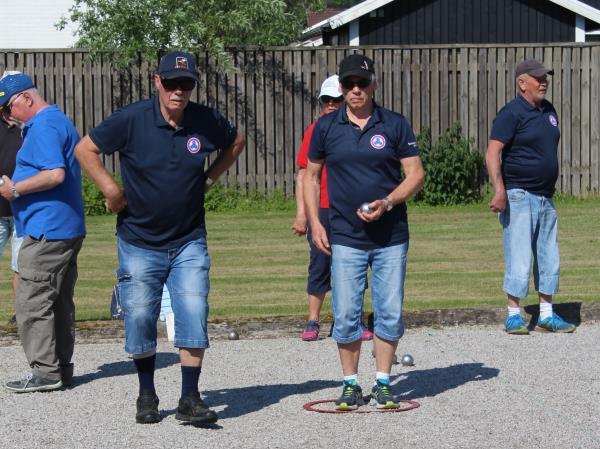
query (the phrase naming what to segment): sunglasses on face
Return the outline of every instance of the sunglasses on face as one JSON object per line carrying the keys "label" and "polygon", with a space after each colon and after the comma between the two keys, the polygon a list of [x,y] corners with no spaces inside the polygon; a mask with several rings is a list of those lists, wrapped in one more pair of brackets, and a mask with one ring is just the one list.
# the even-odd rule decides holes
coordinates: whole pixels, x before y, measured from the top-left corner
{"label": "sunglasses on face", "polygon": [[12,101],[10,101],[4,106],[1,109],[2,112],[7,114],[8,115],[12,114],[11,113],[11,110],[14,104],[18,97],[22,95],[25,92],[20,92],[22,93],[19,93],[14,97]]}
{"label": "sunglasses on face", "polygon": [[322,96],[320,99],[320,100],[322,104],[335,103],[339,103],[343,101],[343,97],[339,96],[341,97]]}
{"label": "sunglasses on face", "polygon": [[361,89],[367,88],[371,83],[371,80],[363,78],[358,78],[360,79],[345,79],[341,81],[341,84],[344,89],[349,90],[353,89],[355,86]]}
{"label": "sunglasses on face", "polygon": [[169,91],[173,91],[179,89],[183,91],[189,91],[193,90],[196,84],[196,80],[189,78],[183,78],[167,79],[161,78],[161,83],[164,88]]}

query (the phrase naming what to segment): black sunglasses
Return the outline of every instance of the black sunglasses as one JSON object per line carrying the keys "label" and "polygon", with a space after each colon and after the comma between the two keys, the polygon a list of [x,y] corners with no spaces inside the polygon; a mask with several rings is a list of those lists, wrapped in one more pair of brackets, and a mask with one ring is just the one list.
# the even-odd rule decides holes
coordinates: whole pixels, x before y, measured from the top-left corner
{"label": "black sunglasses", "polygon": [[173,91],[179,89],[183,91],[189,91],[193,90],[196,84],[196,80],[189,78],[181,78],[169,79],[161,78],[161,83],[164,88],[169,91]]}
{"label": "black sunglasses", "polygon": [[344,100],[342,96],[339,97],[323,96],[320,98],[320,102],[323,104],[327,104],[331,102],[335,103],[339,103],[343,101]]}
{"label": "black sunglasses", "polygon": [[1,111],[9,115],[11,114],[11,109],[18,97],[19,97],[25,92],[21,92],[17,94],[16,95],[11,102],[10,100],[7,104],[0,108]]}
{"label": "black sunglasses", "polygon": [[352,89],[356,86],[362,89],[366,88],[371,84],[371,80],[363,78],[360,78],[356,80],[347,79],[343,79],[341,82],[342,87],[347,90],[351,90]]}

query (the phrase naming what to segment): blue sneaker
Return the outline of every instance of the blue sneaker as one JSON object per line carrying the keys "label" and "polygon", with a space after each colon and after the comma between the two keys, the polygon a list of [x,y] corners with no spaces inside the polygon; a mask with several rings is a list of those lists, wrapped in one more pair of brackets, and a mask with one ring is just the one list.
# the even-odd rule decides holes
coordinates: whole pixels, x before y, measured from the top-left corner
{"label": "blue sneaker", "polygon": [[376,381],[376,383],[373,387],[371,393],[371,398],[370,405],[375,406],[379,409],[395,409],[399,407],[399,404],[392,395],[391,390],[389,385]]}
{"label": "blue sneaker", "polygon": [[360,406],[364,405],[364,402],[362,394],[362,390],[360,386],[354,382],[352,383],[344,382],[342,395],[336,400],[336,410],[347,411],[356,410]]}
{"label": "blue sneaker", "polygon": [[505,321],[505,330],[508,334],[515,335],[528,335],[529,331],[521,315],[513,315],[507,317]]}
{"label": "blue sneaker", "polygon": [[543,320],[539,320],[535,329],[544,332],[567,333],[573,333],[576,329],[575,325],[572,324],[565,321],[559,316],[553,312],[553,315]]}

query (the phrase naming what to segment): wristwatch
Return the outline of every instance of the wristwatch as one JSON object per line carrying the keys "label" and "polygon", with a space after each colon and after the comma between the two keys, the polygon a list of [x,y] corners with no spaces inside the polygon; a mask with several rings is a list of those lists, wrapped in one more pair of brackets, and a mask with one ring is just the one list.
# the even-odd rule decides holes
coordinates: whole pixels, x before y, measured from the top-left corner
{"label": "wristwatch", "polygon": [[13,199],[21,197],[20,196],[16,189],[16,185],[14,183],[11,188],[12,193],[12,197]]}
{"label": "wristwatch", "polygon": [[394,206],[390,197],[388,195],[385,199],[386,203],[386,212],[387,212],[391,211]]}

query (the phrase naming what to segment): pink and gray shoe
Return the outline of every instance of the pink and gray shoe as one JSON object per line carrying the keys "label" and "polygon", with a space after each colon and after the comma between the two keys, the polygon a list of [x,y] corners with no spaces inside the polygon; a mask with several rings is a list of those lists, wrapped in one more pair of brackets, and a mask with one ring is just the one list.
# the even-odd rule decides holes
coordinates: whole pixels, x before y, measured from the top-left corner
{"label": "pink and gray shoe", "polygon": [[309,320],[302,334],[302,341],[317,341],[318,339],[320,328],[319,322],[314,320]]}
{"label": "pink and gray shoe", "polygon": [[364,341],[370,341],[373,339],[374,335],[368,328],[368,327],[363,324],[361,324],[362,330],[361,340]]}

